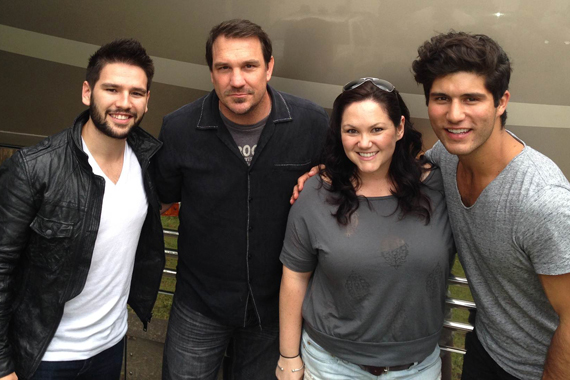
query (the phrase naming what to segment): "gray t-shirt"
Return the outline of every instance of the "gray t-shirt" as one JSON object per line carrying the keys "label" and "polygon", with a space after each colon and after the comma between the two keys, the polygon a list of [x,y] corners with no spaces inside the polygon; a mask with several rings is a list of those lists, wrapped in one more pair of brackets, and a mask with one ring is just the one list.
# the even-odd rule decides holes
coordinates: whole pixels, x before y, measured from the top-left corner
{"label": "gray t-shirt", "polygon": [[224,116],[220,111],[220,115],[224,124],[228,129],[239,149],[247,164],[251,165],[257,144],[268,119],[269,115],[257,123],[250,125],[241,125],[233,122]]}
{"label": "gray t-shirt", "polygon": [[559,321],[544,292],[537,274],[556,275],[570,272],[570,185],[558,167],[547,157],[527,146],[507,166],[482,192],[474,205],[466,208],[461,200],[456,181],[458,157],[449,153],[439,141],[427,154],[428,158],[442,169],[449,214],[460,260],[465,270],[477,307],[476,330],[481,343],[493,359],[510,374],[522,379],[541,379],[543,366],[551,339]]}
{"label": "gray t-shirt", "polygon": [[423,191],[431,198],[433,210],[431,223],[427,225],[415,216],[400,217],[395,196],[368,198],[371,208],[363,198],[348,227],[340,226],[332,215],[338,207],[325,202],[332,193],[321,187],[317,176],[308,180],[302,193],[290,211],[281,260],[286,267],[297,272],[314,271],[303,304],[304,327],[312,339],[334,355],[356,364],[386,366],[422,361],[435,350],[442,327],[449,265],[455,251],[442,188],[442,178],[439,170],[433,170],[424,183]]}

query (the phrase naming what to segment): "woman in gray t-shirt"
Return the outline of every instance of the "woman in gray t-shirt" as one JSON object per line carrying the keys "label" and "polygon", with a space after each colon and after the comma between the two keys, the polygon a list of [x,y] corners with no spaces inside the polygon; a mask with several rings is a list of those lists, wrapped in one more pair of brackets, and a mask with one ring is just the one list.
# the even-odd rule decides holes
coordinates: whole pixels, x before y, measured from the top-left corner
{"label": "woman in gray t-shirt", "polygon": [[281,379],[315,379],[374,379],[387,372],[397,371],[398,379],[439,379],[441,366],[437,344],[443,322],[447,279],[454,246],[447,214],[440,170],[430,167],[420,154],[422,146],[421,134],[412,127],[408,110],[397,90],[388,82],[374,78],[362,78],[346,85],[334,104],[321,175],[310,179],[290,212],[281,259],[284,265],[280,297],[280,355],[275,375]]}

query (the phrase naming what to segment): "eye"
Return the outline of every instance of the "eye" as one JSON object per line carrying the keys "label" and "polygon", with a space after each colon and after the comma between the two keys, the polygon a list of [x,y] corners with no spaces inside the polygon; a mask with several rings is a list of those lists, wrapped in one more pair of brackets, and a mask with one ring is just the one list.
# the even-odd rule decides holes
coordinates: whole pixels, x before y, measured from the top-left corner
{"label": "eye", "polygon": [[145,95],[144,93],[140,92],[134,92],[133,91],[132,96],[139,97],[144,97]]}
{"label": "eye", "polygon": [[448,97],[444,96],[435,96],[433,99],[434,101],[439,102],[444,102],[448,100]]}
{"label": "eye", "polygon": [[107,92],[112,93],[116,93],[117,91],[117,90],[113,88],[110,88],[106,89]]}
{"label": "eye", "polygon": [[345,128],[344,133],[349,134],[355,134],[359,132],[357,130],[353,128],[348,128],[350,129],[346,129]]}
{"label": "eye", "polygon": [[383,131],[384,129],[380,127],[374,127],[373,129],[372,127],[372,132],[374,133],[378,133]]}

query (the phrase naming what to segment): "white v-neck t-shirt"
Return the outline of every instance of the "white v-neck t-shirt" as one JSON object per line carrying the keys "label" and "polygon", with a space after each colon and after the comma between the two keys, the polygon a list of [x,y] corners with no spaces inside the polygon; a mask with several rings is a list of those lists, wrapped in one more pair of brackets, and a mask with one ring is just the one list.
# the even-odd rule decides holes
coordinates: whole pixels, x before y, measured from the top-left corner
{"label": "white v-neck t-shirt", "polygon": [[105,175],[83,141],[83,148],[88,157],[94,174],[105,178],[105,190],[103,200],[101,217],[90,268],[84,289],[79,295],[65,304],[63,317],[53,338],[43,358],[44,361],[66,361],[87,359],[117,344],[126,335],[128,314],[126,307],[134,265],[136,251],[142,227],[147,213],[148,207],[140,165],[132,149],[126,143],[122,171],[116,185]]}

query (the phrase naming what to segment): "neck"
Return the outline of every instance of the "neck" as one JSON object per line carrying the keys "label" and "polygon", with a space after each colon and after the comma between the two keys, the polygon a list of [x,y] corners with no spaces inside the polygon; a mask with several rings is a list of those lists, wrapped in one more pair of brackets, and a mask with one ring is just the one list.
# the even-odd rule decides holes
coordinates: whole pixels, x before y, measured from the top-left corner
{"label": "neck", "polygon": [[363,173],[359,173],[360,178],[361,182],[360,188],[357,189],[356,194],[367,197],[375,197],[388,196],[392,194],[391,191],[394,187],[393,183],[388,174],[388,171],[380,174],[379,173],[373,174]]}
{"label": "neck", "polygon": [[459,160],[459,166],[461,170],[473,177],[492,177],[493,180],[510,162],[517,155],[521,152],[524,146],[504,129],[499,127],[492,134],[484,144],[475,151],[467,155],[462,156],[458,156]]}
{"label": "neck", "polygon": [[118,161],[123,159],[124,151],[126,143],[126,139],[118,139],[110,137],[104,134],[95,126],[90,118],[83,127],[81,135],[93,157],[98,160],[109,161]]}

